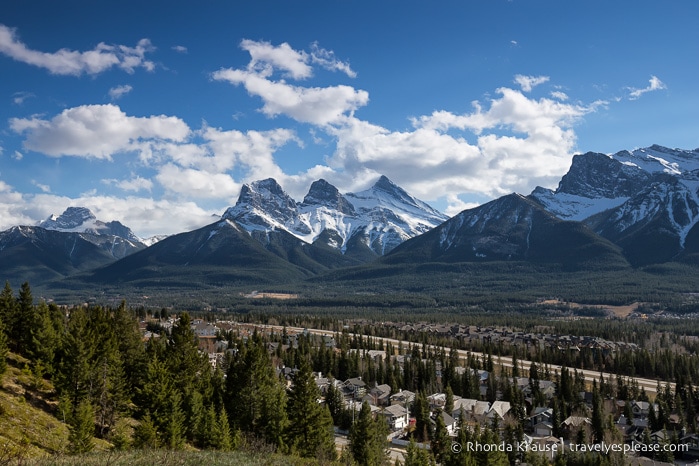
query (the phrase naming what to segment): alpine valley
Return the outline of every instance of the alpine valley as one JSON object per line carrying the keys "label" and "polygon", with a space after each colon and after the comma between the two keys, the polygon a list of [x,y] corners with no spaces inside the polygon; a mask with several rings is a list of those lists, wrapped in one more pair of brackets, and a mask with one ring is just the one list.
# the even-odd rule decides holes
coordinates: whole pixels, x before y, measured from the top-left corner
{"label": "alpine valley", "polygon": [[17,226],[0,233],[0,274],[14,286],[27,280],[45,296],[58,300],[77,296],[99,300],[117,296],[152,296],[165,303],[174,291],[189,296],[192,302],[222,305],[242,292],[258,289],[281,290],[328,296],[355,293],[365,294],[395,292],[451,297],[462,302],[502,299],[534,300],[551,295],[575,300],[584,294],[589,301],[671,301],[696,290],[699,252],[699,150],[682,150],[655,146],[610,155],[590,152],[573,156],[572,165],[555,190],[539,187],[528,195],[510,194],[449,218],[382,176],[366,191],[345,194],[323,179],[314,182],[300,203],[289,196],[273,178],[243,185],[237,203],[209,226],[164,238],[141,239],[119,222],[101,222],[86,208],[73,207],[34,226]]}

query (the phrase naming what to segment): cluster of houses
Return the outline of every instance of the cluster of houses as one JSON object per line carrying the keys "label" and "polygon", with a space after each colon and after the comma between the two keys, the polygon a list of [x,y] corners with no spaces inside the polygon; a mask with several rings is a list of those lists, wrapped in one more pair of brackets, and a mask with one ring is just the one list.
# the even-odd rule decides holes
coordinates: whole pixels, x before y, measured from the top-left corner
{"label": "cluster of houses", "polygon": [[[368,403],[374,416],[384,418],[391,432],[389,438],[400,437],[415,421],[410,414],[410,408],[415,400],[415,393],[407,390],[392,391],[390,385],[368,384],[359,376],[342,381],[315,374],[315,381],[323,396],[332,383],[343,395],[347,410],[359,411],[364,402]],[[455,437],[459,424],[468,427],[502,425],[513,417],[511,402],[498,400],[491,402],[485,401],[489,375],[488,371],[459,367],[455,369],[459,375],[471,370],[479,376],[480,400],[453,396],[453,408],[446,410],[446,393],[436,393],[427,397],[433,421],[440,415],[449,434]],[[592,347],[609,350],[623,346],[632,347],[636,345],[588,337],[562,336],[517,332],[502,328],[484,328],[472,326],[449,326],[430,324],[402,325],[399,330],[426,331],[440,333],[465,340],[503,342],[519,345],[546,345],[568,348]],[[553,410],[546,406],[534,406],[530,411],[524,426],[527,442],[539,444],[542,451],[552,451],[545,446],[560,443],[561,439],[552,435],[557,429],[567,442],[573,442],[581,429],[591,430],[591,419],[583,415],[573,415],[562,421],[558,429],[553,428]],[[642,443],[646,430],[650,428],[648,419],[651,406],[650,402],[618,400],[607,409],[614,414],[615,426],[625,444]],[[199,337],[199,349],[208,355],[213,368],[222,362],[227,349],[227,341],[215,338],[222,332],[233,330],[244,336],[260,330],[260,326],[230,322],[210,323],[197,318],[191,323],[193,332]],[[650,433],[651,443],[667,443],[671,436],[689,447],[682,456],[699,460],[699,437],[680,428],[680,419],[672,414],[669,419],[671,428],[676,421],[676,428]],[[510,380],[522,391],[529,406],[533,404],[529,377],[515,377]],[[538,390],[548,401],[555,396],[555,383],[541,379]],[[376,360],[386,358],[386,352],[381,350],[362,350],[362,354]],[[291,385],[295,369],[282,367],[277,370]],[[319,338],[319,343],[329,348],[335,348],[335,339],[329,336]],[[168,331],[178,321],[172,317],[159,324]],[[390,355],[402,365],[410,355]],[[631,420],[625,416],[626,403],[630,403]],[[275,352],[279,343],[271,342],[267,350]],[[580,395],[587,402],[591,402],[591,394],[586,392]],[[145,339],[151,337],[143,326]]]}
{"label": "cluster of houses", "polygon": [[507,327],[488,327],[423,323],[410,324],[404,323],[384,322],[381,326],[395,329],[401,332],[421,332],[453,338],[465,344],[473,343],[514,345],[524,348],[550,348],[579,350],[583,348],[588,348],[611,352],[622,349],[639,349],[637,344],[620,341],[610,341],[599,337],[583,336],[560,335],[544,333],[537,333],[517,331]]}

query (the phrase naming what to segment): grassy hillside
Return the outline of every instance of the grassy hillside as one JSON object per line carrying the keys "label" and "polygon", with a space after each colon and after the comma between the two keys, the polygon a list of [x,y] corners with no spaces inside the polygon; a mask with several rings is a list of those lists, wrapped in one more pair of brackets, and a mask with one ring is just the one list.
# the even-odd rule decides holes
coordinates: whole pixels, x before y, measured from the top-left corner
{"label": "grassy hillside", "polygon": [[[44,381],[39,381],[26,371],[21,369],[27,361],[16,355],[10,353],[8,368],[2,379],[0,387],[0,464],[19,462],[25,459],[61,454],[67,450],[69,431],[67,425],[59,421],[53,414],[56,404],[51,398],[52,387]],[[104,449],[107,443],[96,441],[96,447]]]}
{"label": "grassy hillside", "polygon": [[276,454],[264,453],[204,451],[190,452],[159,450],[142,450],[140,451],[112,452],[93,453],[84,455],[46,458],[26,462],[27,465],[38,466],[47,466],[51,465],[70,466],[78,464],[85,466],[150,466],[155,464],[159,465],[180,466],[224,466],[311,466],[324,464],[315,460],[298,458]]}
{"label": "grassy hillside", "polygon": [[53,386],[44,380],[38,380],[26,370],[22,369],[28,361],[14,354],[10,354],[8,369],[0,381],[0,465],[18,464],[43,466],[54,465],[142,465],[162,464],[173,465],[207,465],[274,466],[278,465],[301,466],[322,464],[314,460],[304,459],[260,451],[256,452],[184,451],[152,450],[113,451],[111,443],[94,438],[95,449],[92,453],[76,456],[68,454],[69,427],[55,416],[57,403],[53,398]]}

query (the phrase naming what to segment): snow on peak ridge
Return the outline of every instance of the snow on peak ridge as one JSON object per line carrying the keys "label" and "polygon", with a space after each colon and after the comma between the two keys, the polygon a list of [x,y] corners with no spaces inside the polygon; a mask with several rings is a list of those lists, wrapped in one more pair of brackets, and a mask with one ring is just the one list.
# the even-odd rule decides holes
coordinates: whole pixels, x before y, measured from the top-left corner
{"label": "snow on peak ridge", "polygon": [[91,224],[96,221],[96,217],[88,208],[82,207],[69,207],[59,216],[52,215],[39,224],[40,227],[51,230],[72,230],[86,224]]}
{"label": "snow on peak ridge", "polygon": [[383,175],[373,186],[363,192],[341,194],[337,188],[323,179],[313,182],[302,202],[297,203],[272,179],[257,181],[244,186],[236,205],[226,210],[222,218],[233,220],[249,232],[281,229],[308,243],[314,243],[324,231],[333,232],[333,246],[344,252],[349,239],[359,234],[367,245],[378,254],[383,254],[403,241],[426,231],[443,222],[448,217],[413,197]]}
{"label": "snow on peak ridge", "polygon": [[68,207],[60,216],[51,215],[45,220],[40,222],[38,226],[45,229],[65,232],[82,233],[97,235],[105,235],[119,237],[135,244],[139,244],[143,241],[135,235],[129,228],[117,221],[104,222],[97,219],[95,215],[86,207]]}

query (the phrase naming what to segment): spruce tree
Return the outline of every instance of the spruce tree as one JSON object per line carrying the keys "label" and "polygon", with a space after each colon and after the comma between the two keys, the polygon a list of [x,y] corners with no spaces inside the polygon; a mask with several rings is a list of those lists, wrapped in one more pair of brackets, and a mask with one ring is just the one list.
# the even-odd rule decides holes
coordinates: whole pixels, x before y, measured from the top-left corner
{"label": "spruce tree", "polygon": [[404,460],[403,466],[432,466],[434,463],[431,458],[427,450],[419,448],[416,442],[412,438],[406,448],[406,452],[404,454],[403,452]]}
{"label": "spruce tree", "polygon": [[443,463],[447,456],[451,445],[451,441],[448,433],[441,413],[438,413],[436,419],[434,433],[430,443],[430,449],[437,463]]}
{"label": "spruce tree", "polygon": [[432,436],[432,426],[430,418],[430,411],[425,392],[421,391],[416,394],[413,409],[413,414],[416,420],[414,433],[415,437],[418,442],[427,442]]}
{"label": "spruce tree", "polygon": [[350,451],[355,462],[360,466],[376,466],[384,464],[387,459],[386,440],[386,436],[388,432],[388,427],[385,421],[381,419],[374,420],[371,413],[371,409],[367,402],[363,402],[358,418],[350,430],[349,440],[350,444]]}
{"label": "spruce tree", "polygon": [[325,401],[333,420],[334,425],[340,425],[345,410],[344,405],[344,397],[339,389],[335,385],[333,380],[331,380],[326,392]]}
{"label": "spruce tree", "polygon": [[28,349],[29,358],[32,360],[33,368],[36,374],[40,376],[44,374],[49,375],[53,375],[58,352],[61,342],[60,337],[64,329],[64,325],[60,314],[60,310],[54,305],[48,305],[42,300],[35,308],[33,321],[29,325],[31,339],[31,343]]}
{"label": "spruce tree", "polygon": [[73,310],[65,332],[62,339],[55,383],[61,394],[66,394],[75,406],[82,399],[91,395],[90,391],[92,387],[91,378],[94,373],[94,356],[97,349],[97,344],[94,332],[88,319],[87,311],[82,308]]}
{"label": "spruce tree", "polygon": [[233,450],[236,446],[234,437],[231,432],[230,426],[225,409],[221,408],[216,419],[214,430],[215,434],[214,441],[214,447],[219,450],[228,451]]}
{"label": "spruce tree", "polygon": [[31,330],[34,320],[34,309],[32,293],[28,282],[24,282],[21,286],[16,309],[17,317],[13,331],[18,347],[18,351],[23,355],[31,358],[32,339]]}
{"label": "spruce tree", "polygon": [[285,448],[284,438],[288,427],[288,420],[286,408],[287,398],[285,387],[277,376],[262,342],[257,336],[253,336],[247,343],[236,359],[229,364],[226,382],[226,399],[229,416],[235,423],[235,427],[242,431],[252,433],[274,446],[281,449]]}
{"label": "spruce tree", "polygon": [[450,385],[447,385],[445,393],[445,397],[444,412],[445,412],[451,415],[454,409],[454,394],[452,389]]}
{"label": "spruce tree", "polygon": [[294,377],[293,386],[288,398],[288,417],[294,421],[289,424],[288,435],[288,444],[291,450],[303,457],[312,457],[334,458],[334,436],[331,416],[326,406],[318,402],[321,395],[313,379],[310,364],[301,357],[299,370]]}
{"label": "spruce tree", "polygon": [[16,325],[15,322],[17,318],[16,311],[16,301],[12,290],[8,281],[6,281],[3,289],[0,293],[0,321],[2,321],[4,325],[4,331],[7,337],[8,344],[9,346],[11,340],[14,338],[13,333]]}
{"label": "spruce tree", "polygon": [[94,448],[93,440],[94,428],[94,412],[88,399],[82,399],[75,408],[70,418],[69,425],[70,432],[69,435],[69,449],[72,454],[79,454],[89,452]]}
{"label": "spruce tree", "polygon": [[155,425],[149,413],[146,413],[134,430],[133,439],[133,446],[138,449],[154,449],[158,447],[157,430]]}
{"label": "spruce tree", "polygon": [[2,377],[7,369],[7,357],[9,352],[8,339],[4,329],[4,324],[2,320],[0,320],[0,381],[1,383]]}

